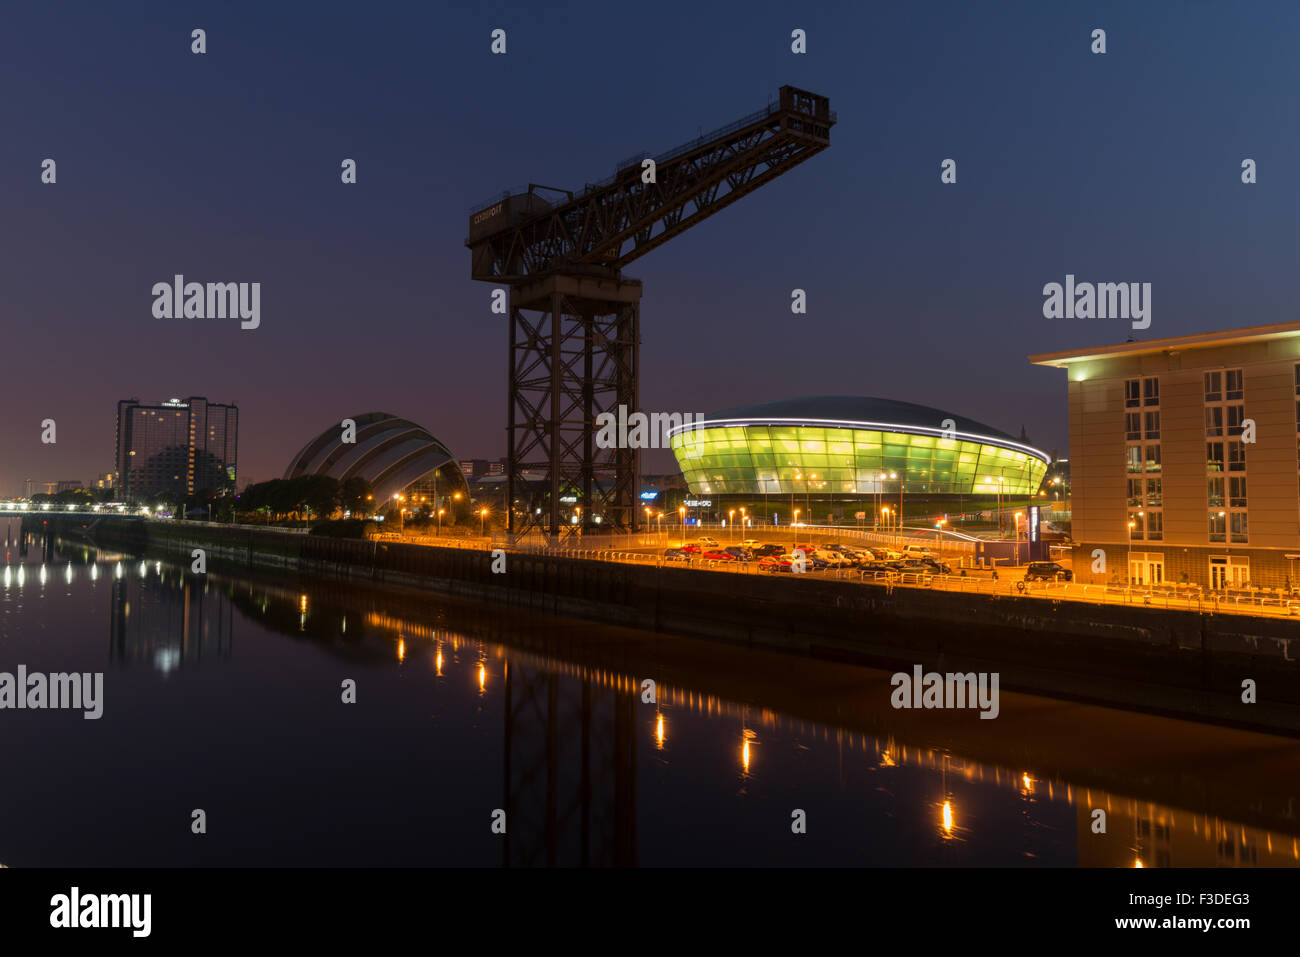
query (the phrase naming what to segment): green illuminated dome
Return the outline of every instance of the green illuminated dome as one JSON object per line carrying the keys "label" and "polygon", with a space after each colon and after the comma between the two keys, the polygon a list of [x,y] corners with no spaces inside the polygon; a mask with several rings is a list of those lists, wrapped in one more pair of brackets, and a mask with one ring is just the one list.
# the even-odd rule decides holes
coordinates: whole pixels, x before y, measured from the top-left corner
{"label": "green illuminated dome", "polygon": [[970,418],[915,404],[878,398],[829,396],[763,402],[721,411],[672,434],[672,448],[689,486],[696,495],[757,494],[872,495],[904,488],[909,494],[1033,494],[1041,484],[1050,456]]}

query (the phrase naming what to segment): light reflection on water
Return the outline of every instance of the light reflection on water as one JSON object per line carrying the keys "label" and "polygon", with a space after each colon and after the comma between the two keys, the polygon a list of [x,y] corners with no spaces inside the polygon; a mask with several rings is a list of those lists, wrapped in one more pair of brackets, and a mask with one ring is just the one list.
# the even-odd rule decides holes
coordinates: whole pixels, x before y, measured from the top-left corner
{"label": "light reflection on water", "polygon": [[[1294,824],[1278,812],[1261,824],[1257,806],[1283,807],[1295,788],[1296,742],[1217,729],[1220,739],[1279,758],[1268,802],[1217,792],[1216,779],[1240,769],[1197,766],[1204,786],[1070,763],[1077,741],[1033,736],[977,744],[968,729],[962,747],[939,743],[924,714],[892,712],[868,688],[888,686],[882,672],[577,623],[513,615],[489,608],[331,584],[250,582],[71,546],[59,555],[55,580],[42,562],[9,561],[0,580],[0,670],[105,670],[106,714],[93,730],[59,715],[9,712],[27,727],[3,738],[28,789],[0,800],[0,859],[12,865],[215,864],[782,864],[1187,866],[1295,865],[1300,859]],[[185,805],[225,808],[226,835],[199,848],[156,823]],[[100,805],[146,811],[119,817],[113,829],[67,828],[65,815],[92,791]],[[1199,726],[1110,712],[1127,737],[1205,733]],[[1075,719],[1086,736],[1095,709],[1052,702],[1059,728]],[[357,678],[358,705],[339,704],[339,681]],[[1005,695],[1003,727],[1016,728],[1017,696]],[[101,758],[118,751],[134,773],[116,773]],[[490,833],[489,814],[506,810],[507,835]],[[789,823],[796,808],[807,812],[807,833],[795,835]],[[1105,811],[1105,834],[1095,833],[1096,811]],[[645,699],[645,678],[654,678],[654,701]]]}

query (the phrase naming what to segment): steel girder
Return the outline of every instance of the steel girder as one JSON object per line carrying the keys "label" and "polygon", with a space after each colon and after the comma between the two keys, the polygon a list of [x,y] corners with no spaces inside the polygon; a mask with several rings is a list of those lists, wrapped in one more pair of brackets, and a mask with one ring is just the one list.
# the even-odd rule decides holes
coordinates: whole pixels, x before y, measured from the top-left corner
{"label": "steel girder", "polygon": [[[556,275],[512,288],[510,319],[510,364],[508,388],[507,500],[509,532],[517,533],[539,524],[552,536],[568,535],[581,529],[636,530],[638,523],[636,500],[639,453],[631,448],[600,449],[596,442],[596,418],[607,411],[617,417],[620,404],[630,413],[638,409],[639,281]],[[544,484],[526,479],[525,471],[546,476]],[[561,503],[561,497],[576,496],[575,503]],[[580,509],[576,525],[571,517]]]}
{"label": "steel girder", "polygon": [[583,265],[617,270],[827,148],[835,119],[827,98],[782,86],[779,102],[730,126],[656,158],[655,183],[644,183],[640,157],[620,169],[608,183],[594,186],[563,203],[490,235],[467,243],[473,251],[473,278],[511,283],[550,270]]}

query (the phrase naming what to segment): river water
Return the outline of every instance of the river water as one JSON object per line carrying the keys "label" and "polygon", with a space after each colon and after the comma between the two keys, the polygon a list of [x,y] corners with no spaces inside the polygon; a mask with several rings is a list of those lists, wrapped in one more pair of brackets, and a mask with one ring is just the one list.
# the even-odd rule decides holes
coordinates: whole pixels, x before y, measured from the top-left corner
{"label": "river water", "polygon": [[423,594],[265,576],[194,575],[186,568],[72,544],[19,546],[17,521],[8,526],[0,590],[0,673],[103,673],[102,718],[88,721],[80,710],[0,709],[0,864],[11,866],[382,866],[699,865],[1296,866],[1300,741],[1003,692],[997,720],[979,720],[977,712],[893,710],[888,672],[542,616]]}

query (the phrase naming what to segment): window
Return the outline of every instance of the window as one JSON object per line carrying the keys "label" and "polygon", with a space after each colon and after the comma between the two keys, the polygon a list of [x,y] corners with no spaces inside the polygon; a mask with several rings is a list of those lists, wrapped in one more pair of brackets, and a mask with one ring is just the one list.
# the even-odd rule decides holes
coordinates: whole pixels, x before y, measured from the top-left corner
{"label": "window", "polygon": [[1240,512],[1234,512],[1229,515],[1230,521],[1231,537],[1231,541],[1235,543],[1245,543],[1248,541],[1247,526],[1247,514]]}
{"label": "window", "polygon": [[1222,512],[1211,512],[1209,516],[1209,542],[1226,542],[1226,515]]}
{"label": "window", "polygon": [[1145,412],[1145,437],[1148,439],[1160,439],[1160,412]]}
{"label": "window", "polygon": [[1147,472],[1161,472],[1161,449],[1159,445],[1148,445],[1145,447],[1146,455],[1146,460],[1145,467]]}
{"label": "window", "polygon": [[1155,541],[1159,541],[1163,539],[1163,520],[1162,512],[1156,511],[1147,513],[1146,517],[1147,521],[1147,540]]}
{"label": "window", "polygon": [[1227,414],[1228,434],[1231,436],[1240,436],[1242,433],[1242,425],[1244,421],[1244,406],[1241,405],[1227,406]]}
{"label": "window", "polygon": [[1142,499],[1143,479],[1129,479],[1127,484],[1128,488],[1128,505],[1131,507],[1139,507],[1143,504]]}
{"label": "window", "polygon": [[1157,507],[1161,506],[1161,478],[1146,479],[1146,506]]}
{"label": "window", "polygon": [[1246,453],[1244,445],[1239,442],[1234,442],[1228,444],[1228,471],[1245,471],[1246,467]]}
{"label": "window", "polygon": [[1224,444],[1221,442],[1211,442],[1206,444],[1207,470],[1211,472],[1220,472],[1224,470]]}
{"label": "window", "polygon": [[[1136,445],[1131,445],[1126,448],[1126,455],[1127,471],[1130,473],[1138,473],[1142,471],[1141,447]],[[1300,440],[1298,440],[1298,454],[1300,454]]]}
{"label": "window", "polygon": [[1243,399],[1243,373],[1241,369],[1236,370],[1227,370],[1225,373],[1225,398],[1229,401]]}
{"label": "window", "polygon": [[[1222,401],[1222,376],[1220,372],[1208,372],[1204,374],[1205,388],[1205,399],[1206,403]],[[1300,394],[1300,366],[1297,366],[1297,394]]]}
{"label": "window", "polygon": [[1140,429],[1141,427],[1141,413],[1125,413],[1125,428],[1127,440],[1140,440],[1142,437]]}
{"label": "window", "polygon": [[1225,506],[1224,482],[1224,477],[1213,477],[1208,479],[1208,505],[1212,508],[1221,508]]}
{"label": "window", "polygon": [[1229,484],[1229,506],[1233,508],[1247,508],[1246,477],[1230,477]]}
{"label": "window", "polygon": [[1142,379],[1143,391],[1143,405],[1148,406],[1154,406],[1159,405],[1159,380],[1155,377]]}
{"label": "window", "polygon": [[1130,542],[1135,541],[1143,540],[1144,536],[1144,515],[1139,513],[1130,513],[1128,522],[1129,538]]}
{"label": "window", "polygon": [[1125,394],[1125,407],[1137,407],[1140,403],[1140,389],[1139,380],[1135,379],[1131,380],[1126,380],[1124,384]]}
{"label": "window", "polygon": [[1221,406],[1205,407],[1205,433],[1207,437],[1215,437],[1223,435],[1223,410]]}

